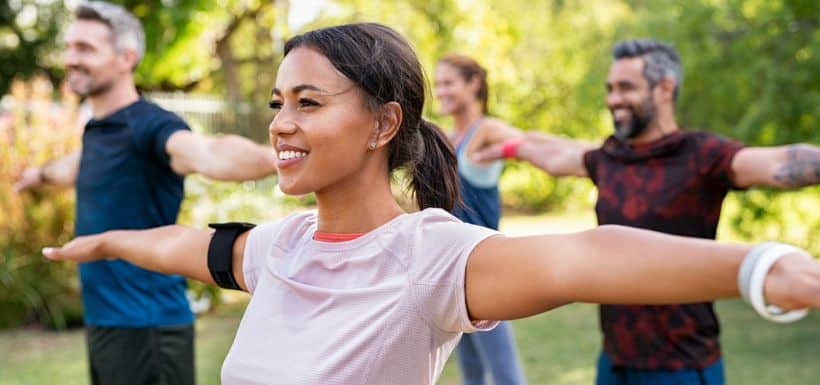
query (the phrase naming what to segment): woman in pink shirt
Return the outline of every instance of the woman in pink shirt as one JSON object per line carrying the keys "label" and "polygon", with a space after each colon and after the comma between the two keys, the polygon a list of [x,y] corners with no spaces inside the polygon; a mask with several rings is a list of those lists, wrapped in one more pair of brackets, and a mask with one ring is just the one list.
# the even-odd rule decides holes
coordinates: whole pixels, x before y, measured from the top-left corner
{"label": "woman in pink shirt", "polygon": [[[249,291],[252,296],[222,370],[222,384],[434,384],[461,333],[492,328],[496,321],[531,316],[571,302],[659,304],[701,301],[745,295],[788,309],[820,306],[820,266],[799,249],[778,245],[749,246],[683,238],[616,226],[603,226],[580,233],[509,238],[492,230],[460,222],[445,211],[457,201],[456,160],[448,141],[436,127],[421,118],[426,93],[419,61],[406,41],[392,29],[378,24],[351,24],[311,31],[288,41],[269,105],[277,112],[269,127],[271,141],[279,154],[279,186],[286,194],[316,193],[318,211],[292,215],[247,231],[211,231],[172,226],[140,231],[114,231],[76,239],[61,248],[43,250],[48,259],[83,261],[117,257],[150,269]],[[406,214],[393,197],[389,186],[393,170],[404,169],[421,211]]]}

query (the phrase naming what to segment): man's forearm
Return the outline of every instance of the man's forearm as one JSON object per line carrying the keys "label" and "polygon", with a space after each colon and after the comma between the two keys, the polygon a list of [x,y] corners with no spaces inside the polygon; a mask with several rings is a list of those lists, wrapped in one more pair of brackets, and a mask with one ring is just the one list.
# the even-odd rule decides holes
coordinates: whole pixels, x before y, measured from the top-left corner
{"label": "man's forearm", "polygon": [[62,186],[73,186],[76,182],[80,160],[80,151],[78,150],[62,158],[56,159],[48,162],[39,168],[40,183]]}
{"label": "man's forearm", "polygon": [[788,188],[797,188],[816,184],[820,183],[820,147],[805,144],[790,145],[786,149],[786,160],[775,172],[773,178],[776,181],[783,187]]}
{"label": "man's forearm", "polygon": [[200,173],[212,179],[237,181],[261,179],[276,172],[276,153],[271,147],[263,146],[243,137],[232,135],[228,135],[213,139],[209,146],[214,160],[209,164],[204,166]]}

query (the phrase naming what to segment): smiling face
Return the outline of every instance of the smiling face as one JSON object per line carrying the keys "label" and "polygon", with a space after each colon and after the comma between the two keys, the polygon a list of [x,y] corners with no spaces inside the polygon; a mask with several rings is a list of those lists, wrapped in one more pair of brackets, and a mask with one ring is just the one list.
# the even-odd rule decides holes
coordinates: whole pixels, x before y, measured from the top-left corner
{"label": "smiling face", "polygon": [[125,75],[129,75],[135,63],[136,54],[129,51],[117,51],[114,45],[112,31],[107,25],[99,21],[87,20],[77,20],[66,30],[64,40],[65,48],[63,56],[69,87],[77,94],[83,96],[96,96],[104,94],[114,86],[117,82],[130,77]]}
{"label": "smiling face", "polygon": [[637,57],[616,60],[611,66],[607,81],[607,105],[612,115],[615,131],[615,136],[622,140],[628,140],[639,136],[652,124],[656,117],[656,105],[653,93],[654,87],[650,87],[649,83],[643,74],[644,63],[642,58]]}
{"label": "smiling face", "polygon": [[365,168],[366,161],[380,161],[372,158],[369,148],[376,128],[376,114],[367,107],[364,91],[352,81],[341,74],[325,56],[310,48],[299,47],[292,50],[281,63],[270,103],[276,114],[269,127],[270,139],[279,156],[278,167],[280,189],[287,194],[302,194],[330,189],[341,184],[365,183],[374,175],[364,175],[377,168]]}
{"label": "smiling face", "polygon": [[469,82],[460,72],[458,68],[445,62],[441,62],[436,66],[435,75],[435,95],[439,104],[439,112],[445,115],[452,115],[464,109],[471,103],[480,103],[477,97],[478,89],[478,82],[474,80]]}

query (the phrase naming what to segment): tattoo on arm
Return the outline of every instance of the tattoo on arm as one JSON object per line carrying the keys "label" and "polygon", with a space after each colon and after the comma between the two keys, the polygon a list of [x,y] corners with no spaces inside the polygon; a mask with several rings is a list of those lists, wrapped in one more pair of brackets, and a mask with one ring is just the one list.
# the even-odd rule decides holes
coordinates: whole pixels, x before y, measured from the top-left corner
{"label": "tattoo on arm", "polygon": [[776,170],[773,176],[774,180],[787,188],[796,188],[820,183],[820,148],[814,146],[803,144],[796,144],[787,147],[787,160],[780,168]]}

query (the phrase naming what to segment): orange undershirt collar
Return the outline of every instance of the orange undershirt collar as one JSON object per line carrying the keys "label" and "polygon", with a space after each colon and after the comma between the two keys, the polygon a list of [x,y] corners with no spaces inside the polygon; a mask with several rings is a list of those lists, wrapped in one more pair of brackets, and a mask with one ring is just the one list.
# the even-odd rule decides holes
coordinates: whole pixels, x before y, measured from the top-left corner
{"label": "orange undershirt collar", "polygon": [[353,240],[360,237],[366,233],[336,233],[316,231],[314,233],[313,239],[318,241],[327,242],[343,242]]}

